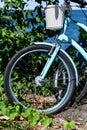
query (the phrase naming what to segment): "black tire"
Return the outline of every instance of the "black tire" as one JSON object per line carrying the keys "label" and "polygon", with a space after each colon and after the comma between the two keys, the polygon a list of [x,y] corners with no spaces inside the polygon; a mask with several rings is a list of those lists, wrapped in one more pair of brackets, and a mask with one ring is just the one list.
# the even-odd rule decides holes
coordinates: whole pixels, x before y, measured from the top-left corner
{"label": "black tire", "polygon": [[[81,101],[83,98],[80,100],[80,97],[78,101],[77,100],[77,98],[81,92],[85,85],[87,81],[87,63],[83,56],[82,56],[78,50],[77,50],[72,46],[71,46],[66,50],[69,55],[70,55],[74,62],[76,66],[78,73],[78,87],[76,87],[75,92],[73,99],[75,99],[72,101],[76,102],[75,101],[77,102],[81,102]],[[82,46],[86,52],[87,48],[86,42],[84,39],[84,44]],[[85,95],[86,96],[81,96],[83,97],[87,96]]]}
{"label": "black tire", "polygon": [[[35,82],[35,78],[37,75],[37,78],[40,74],[49,56],[48,54],[51,48],[51,46],[43,45],[32,45],[34,46],[27,47],[21,50],[16,54],[14,55],[8,64],[5,71],[4,78],[4,86],[6,94],[8,98],[8,99],[11,103],[16,102],[22,106],[24,108],[32,107],[37,108],[39,112],[43,112],[47,114],[52,113],[60,112],[68,103],[71,99],[73,94],[76,82],[75,76],[75,72],[72,64],[67,56],[61,51],[60,50],[56,58],[47,74],[45,78],[41,83],[42,86],[36,86]],[[58,87],[54,85],[55,79],[55,73],[58,68],[58,63],[60,63],[61,61],[62,70],[59,75],[57,83]],[[62,78],[62,76],[63,70],[66,75],[66,82],[64,85]],[[59,94],[59,86],[61,87],[65,87],[63,92],[62,93],[60,98]],[[37,58],[38,56],[38,60]],[[34,105],[33,103],[34,101]]]}

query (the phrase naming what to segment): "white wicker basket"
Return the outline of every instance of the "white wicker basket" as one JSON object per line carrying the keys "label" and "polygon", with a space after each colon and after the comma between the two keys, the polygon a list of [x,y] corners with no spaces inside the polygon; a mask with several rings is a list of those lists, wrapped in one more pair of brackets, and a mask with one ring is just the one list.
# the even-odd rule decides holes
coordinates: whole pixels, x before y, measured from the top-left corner
{"label": "white wicker basket", "polygon": [[64,14],[63,7],[62,7],[58,5],[49,5],[45,8],[46,22],[46,29],[54,30],[58,30],[62,28],[63,26]]}

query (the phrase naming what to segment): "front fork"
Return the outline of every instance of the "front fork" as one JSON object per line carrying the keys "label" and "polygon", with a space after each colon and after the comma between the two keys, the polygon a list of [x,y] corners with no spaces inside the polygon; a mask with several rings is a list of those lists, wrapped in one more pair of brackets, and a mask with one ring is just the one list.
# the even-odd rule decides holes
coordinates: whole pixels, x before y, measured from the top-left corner
{"label": "front fork", "polygon": [[[54,47],[55,49],[54,50],[56,52],[56,56],[59,50],[61,49],[61,50],[69,59],[70,60],[73,66],[74,69],[75,70],[75,77],[76,77],[76,86],[78,86],[78,72],[77,72],[77,69],[75,64],[71,57],[68,55],[68,53],[66,53],[66,51],[64,51],[63,49],[62,50],[60,44],[58,45],[58,47],[55,47],[55,45],[50,43],[46,43],[46,42],[35,42],[35,45],[42,45],[43,46],[43,45],[47,45],[50,46],[52,48]],[[35,82],[38,82],[36,83],[37,86],[41,86],[42,85],[41,82],[45,82],[43,81],[54,59],[55,59],[55,56],[54,56],[54,59],[51,61],[51,58],[53,56],[49,57],[50,59],[49,62],[47,61],[44,68],[41,73],[40,76],[38,76],[35,78]],[[46,67],[48,66],[48,64],[49,64],[48,70]],[[50,62],[51,64],[49,64]],[[37,85],[38,83],[39,85]],[[55,53],[54,53],[55,54]],[[40,83],[40,84],[39,83]]]}
{"label": "front fork", "polygon": [[47,73],[50,68],[50,67],[52,64],[60,48],[60,45],[57,44],[51,56],[51,54],[50,54],[48,59],[41,73],[41,76],[40,74],[42,81],[44,79]]}
{"label": "front fork", "polygon": [[56,45],[52,47],[48,55],[49,57],[40,75],[41,76],[37,76],[35,79],[35,82],[37,86],[41,86],[43,81],[44,81],[44,79],[46,75],[52,64],[55,58],[58,53],[59,49],[60,51],[60,46],[61,45],[57,44]]}

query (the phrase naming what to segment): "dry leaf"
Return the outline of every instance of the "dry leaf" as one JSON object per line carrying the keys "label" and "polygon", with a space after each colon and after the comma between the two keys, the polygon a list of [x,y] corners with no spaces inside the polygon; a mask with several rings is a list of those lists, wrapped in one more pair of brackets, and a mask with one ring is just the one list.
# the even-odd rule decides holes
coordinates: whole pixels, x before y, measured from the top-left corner
{"label": "dry leaf", "polygon": [[9,120],[9,117],[5,116],[0,116],[0,120]]}

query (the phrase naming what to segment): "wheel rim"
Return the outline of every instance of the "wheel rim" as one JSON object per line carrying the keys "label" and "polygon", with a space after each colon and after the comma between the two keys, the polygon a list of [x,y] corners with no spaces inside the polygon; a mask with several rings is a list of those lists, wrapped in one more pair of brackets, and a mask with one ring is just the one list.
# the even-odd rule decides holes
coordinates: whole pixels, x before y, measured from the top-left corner
{"label": "wheel rim", "polygon": [[[41,87],[41,88],[39,87],[37,88],[34,81],[36,76],[38,75],[41,67],[44,66],[45,62],[46,62],[47,54],[48,50],[39,49],[41,50],[39,50],[31,51],[24,54],[19,58],[17,60],[13,65],[11,71],[10,70],[9,81],[10,91],[15,101],[17,102],[25,108],[29,107],[38,108],[42,113],[42,111],[47,112],[57,108],[63,102],[66,97],[69,90],[70,84],[68,80],[70,80],[70,77],[69,72],[65,63],[62,61],[65,65],[66,68],[63,68],[66,70],[68,78],[67,83],[67,91],[64,96],[63,94],[62,100],[59,101],[59,103],[55,97],[55,93],[53,96],[54,91],[53,90],[54,84],[53,80],[54,80],[55,71],[57,70],[58,66],[57,67],[58,62],[56,59],[55,62],[53,66],[51,68],[46,78],[45,79],[46,84]],[[37,61],[36,63],[38,54],[36,56],[36,51],[39,52],[39,58],[38,63]],[[33,56],[28,56],[31,52],[34,53]],[[32,74],[35,74],[33,75],[33,79],[31,82]],[[25,73],[22,72],[25,72],[25,67],[26,69],[26,75],[25,77]],[[38,90],[39,88],[39,96],[37,96],[38,92]],[[37,66],[36,69],[33,65]],[[31,94],[30,93],[30,92],[34,93],[33,95]],[[17,75],[17,72],[21,72],[23,73],[18,73]],[[20,62],[21,65],[19,65],[19,60]],[[27,60],[24,60],[24,56],[25,58]],[[30,64],[31,60],[32,62],[30,66]],[[24,102],[25,99],[27,103]],[[32,106],[31,104],[34,102],[34,103]],[[27,107],[26,103],[27,104],[29,105]],[[46,53],[44,57],[44,53]],[[61,59],[60,56],[59,58]],[[20,68],[17,67],[19,66]],[[36,105],[39,104],[41,105]],[[28,61],[27,59],[28,57]],[[28,68],[27,66],[28,64]],[[37,71],[38,69],[39,71]],[[31,77],[30,75],[31,73]],[[42,52],[43,50],[43,53]],[[44,59],[45,58],[45,61]],[[42,63],[44,64],[41,64]],[[29,88],[30,87],[32,88]],[[44,97],[46,98],[43,98]]]}

